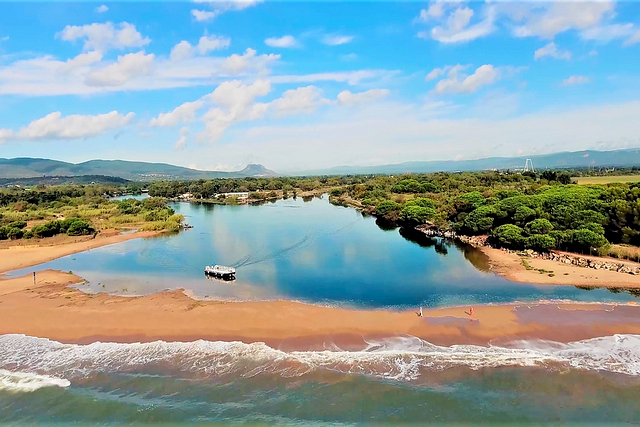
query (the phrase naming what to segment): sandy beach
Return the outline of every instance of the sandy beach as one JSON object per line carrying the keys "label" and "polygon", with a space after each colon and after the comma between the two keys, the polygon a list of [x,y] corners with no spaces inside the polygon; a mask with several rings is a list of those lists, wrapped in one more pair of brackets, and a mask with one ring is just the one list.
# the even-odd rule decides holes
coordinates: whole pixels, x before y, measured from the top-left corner
{"label": "sandy beach", "polygon": [[425,310],[422,318],[412,311],[355,310],[325,307],[285,301],[263,302],[208,302],[192,300],[181,291],[166,292],[140,297],[122,297],[103,294],[87,294],[66,285],[83,280],[73,274],[50,271],[38,272],[38,282],[34,286],[31,275],[0,281],[0,334],[16,333],[48,338],[63,342],[84,343],[99,341],[131,342],[166,341],[190,341],[198,339],[252,342],[264,342],[277,349],[330,349],[335,344],[341,348],[364,349],[366,337],[412,335],[443,346],[459,343],[485,344],[511,341],[515,339],[537,338],[559,341],[572,341],[621,333],[640,333],[640,307],[633,305],[620,306],[593,304],[515,304],[474,307],[473,315],[469,315],[466,307]]}
{"label": "sandy beach", "polygon": [[[30,245],[16,245],[0,247],[0,274],[10,271],[44,263],[65,256],[100,247],[139,238],[152,237],[161,233],[154,231],[146,231],[124,234],[116,233],[112,232],[102,232],[94,238],[91,236],[83,236],[75,238],[60,240],[56,238],[51,238],[41,239]],[[7,241],[7,245],[13,242]]]}
{"label": "sandy beach", "polygon": [[[537,258],[525,258],[532,269],[526,269],[522,262],[522,258],[516,254],[485,246],[478,249],[488,256],[491,271],[515,282],[554,285],[565,285],[595,287],[640,288],[640,276],[606,270],[600,270],[561,263],[556,261]],[[629,261],[615,260],[615,262],[638,266],[638,264]],[[546,273],[539,272],[544,269]]]}

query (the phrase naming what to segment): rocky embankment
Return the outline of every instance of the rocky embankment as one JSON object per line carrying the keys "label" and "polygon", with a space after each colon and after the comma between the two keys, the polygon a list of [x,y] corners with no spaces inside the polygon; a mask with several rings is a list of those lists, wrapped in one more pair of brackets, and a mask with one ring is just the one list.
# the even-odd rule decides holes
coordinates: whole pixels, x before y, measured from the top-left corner
{"label": "rocky embankment", "polygon": [[416,226],[416,229],[431,237],[440,237],[459,241],[470,245],[476,247],[488,246],[487,240],[487,236],[473,236],[459,235],[453,231],[449,230],[442,230],[435,226],[430,224],[423,224]]}
{"label": "rocky embankment", "polygon": [[[606,270],[613,271],[635,275],[640,275],[640,266],[634,266],[626,263],[616,262],[610,259],[602,258],[590,258],[563,253],[553,252],[539,252],[530,249],[522,251],[507,250],[508,252],[515,253],[524,257],[537,258],[554,261],[586,268],[591,268],[597,270]],[[471,236],[459,235],[452,231],[443,231],[432,225],[428,224],[422,224],[415,228],[429,236],[446,238],[459,241],[475,247],[490,246],[487,241],[487,236]]]}

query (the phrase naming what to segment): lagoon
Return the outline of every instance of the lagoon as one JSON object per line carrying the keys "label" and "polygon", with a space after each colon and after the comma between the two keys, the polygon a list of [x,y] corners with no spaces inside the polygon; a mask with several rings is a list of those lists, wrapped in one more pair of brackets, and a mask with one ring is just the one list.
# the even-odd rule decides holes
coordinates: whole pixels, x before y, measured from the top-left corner
{"label": "lagoon", "polygon": [[[171,206],[195,227],[178,233],[147,239],[137,239],[72,255],[12,273],[16,275],[47,268],[71,271],[89,281],[79,289],[89,292],[107,292],[122,295],[143,295],[170,289],[184,288],[195,298],[225,300],[266,300],[283,299],[347,307],[405,309],[420,306],[428,307],[552,299],[584,301],[629,301],[635,298],[627,293],[613,293],[604,289],[586,290],[573,287],[514,283],[487,271],[485,255],[470,247],[425,236],[418,232],[391,226],[353,209],[330,205],[325,198],[290,199],[258,205],[235,206],[175,203]],[[204,266],[213,263],[236,266],[237,280],[230,282],[206,278],[203,272]]]}

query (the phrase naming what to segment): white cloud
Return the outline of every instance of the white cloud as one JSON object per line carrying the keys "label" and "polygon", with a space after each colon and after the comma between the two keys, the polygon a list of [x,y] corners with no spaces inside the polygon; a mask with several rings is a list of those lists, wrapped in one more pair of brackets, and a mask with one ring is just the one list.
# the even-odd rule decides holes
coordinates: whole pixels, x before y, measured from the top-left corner
{"label": "white cloud", "polygon": [[271,47],[288,48],[294,47],[298,46],[298,42],[292,35],[286,35],[278,38],[274,37],[268,38],[264,41],[266,45]]}
{"label": "white cloud", "polygon": [[640,42],[640,29],[638,30],[636,30],[634,34],[627,40],[622,44],[625,46],[629,46]]}
{"label": "white cloud", "polygon": [[561,59],[570,60],[572,55],[570,51],[564,50],[559,50],[553,41],[552,42],[536,50],[534,54],[534,59],[537,60],[544,57],[548,56],[557,59]]}
{"label": "white cloud", "polygon": [[227,11],[239,11],[255,5],[262,2],[264,0],[194,0],[194,3],[207,3],[211,6],[212,10],[210,11],[199,10],[195,9],[191,11],[192,15],[196,18],[197,21],[206,21],[214,18]]}
{"label": "white cloud", "polygon": [[177,44],[173,47],[170,53],[170,59],[173,61],[181,61],[189,58],[193,56],[194,52],[193,51],[193,46],[188,42],[183,40]]}
{"label": "white cloud", "polygon": [[254,104],[255,98],[267,95],[271,89],[269,80],[258,80],[251,85],[247,85],[237,80],[222,83],[209,95],[205,98],[218,106],[210,109],[202,118],[205,124],[205,135],[210,142],[215,142],[221,137],[226,129],[234,123],[249,120],[254,120],[263,116],[266,111],[265,104]]}
{"label": "white cloud", "polygon": [[196,47],[200,55],[206,55],[208,52],[216,50],[224,49],[229,47],[231,42],[230,38],[221,36],[210,35],[212,36],[202,36],[199,40],[197,47]]}
{"label": "white cloud", "polygon": [[97,51],[90,51],[92,52],[82,53],[71,59],[67,60],[64,64],[60,66],[58,70],[63,73],[68,73],[72,71],[77,68],[93,64],[101,61],[103,56],[101,52]]}
{"label": "white cloud", "polygon": [[625,24],[616,24],[604,25],[590,28],[581,32],[580,35],[584,40],[594,40],[604,42],[609,42],[615,39],[628,37],[632,35],[634,31],[634,25],[629,23]]}
{"label": "white cloud", "polygon": [[473,25],[469,25],[475,13],[470,7],[459,7],[450,13],[444,25],[434,27],[429,31],[422,31],[418,33],[418,37],[426,39],[430,38],[443,43],[459,43],[471,41],[488,35],[494,31],[494,26],[495,12],[493,7],[488,7],[485,13],[487,17]]}
{"label": "white cloud", "polygon": [[189,136],[189,128],[187,127],[182,127],[180,131],[180,136],[178,140],[175,144],[174,146],[175,150],[180,150],[184,148],[186,144],[188,136]]}
{"label": "white cloud", "polygon": [[445,94],[449,93],[454,94],[467,93],[471,93],[476,91],[483,86],[491,84],[500,79],[501,75],[499,70],[493,67],[493,65],[487,64],[477,68],[473,74],[467,76],[459,72],[465,68],[459,65],[450,68],[446,79],[440,80],[436,85],[433,92],[437,94]]}
{"label": "white cloud", "polygon": [[321,40],[323,44],[330,45],[330,46],[341,45],[349,43],[354,40],[354,36],[340,35],[325,35]]}
{"label": "white cloud", "polygon": [[146,54],[142,52],[133,53],[122,56],[118,56],[118,61],[105,67],[91,71],[87,76],[85,80],[86,84],[93,86],[120,86],[132,79],[153,74],[155,54]]}
{"label": "white cloud", "polygon": [[8,41],[10,38],[9,36],[5,36],[0,38],[0,42]]}
{"label": "white cloud", "polygon": [[201,99],[193,102],[187,102],[177,107],[172,111],[168,113],[160,113],[157,118],[152,118],[149,125],[153,127],[167,127],[174,126],[182,122],[191,122],[195,121],[195,117],[198,110],[203,107],[204,103]]}
{"label": "white cloud", "polygon": [[129,113],[125,115],[121,114],[115,111],[105,114],[93,115],[73,115],[62,117],[61,112],[53,112],[42,118],[33,121],[27,126],[21,128],[18,132],[14,132],[10,129],[0,129],[0,142],[4,139],[19,140],[62,139],[68,139],[87,138],[97,136],[107,131],[125,126],[133,119],[135,113]]}
{"label": "white cloud", "polygon": [[419,17],[415,20],[425,22],[431,19],[439,19],[443,17],[447,3],[446,1],[442,1],[438,0],[439,1],[431,1],[429,5],[428,9],[421,9]]}
{"label": "white cloud", "polygon": [[267,55],[265,54],[256,56],[256,50],[248,48],[243,55],[234,54],[225,60],[222,66],[223,70],[233,75],[240,74],[252,70],[261,70],[268,66],[270,63],[274,62],[280,58],[280,55],[272,54]]}
{"label": "white cloud", "polygon": [[191,9],[191,13],[198,22],[201,22],[210,20],[216,17],[217,15],[215,12],[211,11],[200,10],[196,9]]}
{"label": "white cloud", "polygon": [[516,14],[512,14],[512,18],[523,23],[514,29],[514,35],[518,37],[527,37],[534,36],[546,39],[552,39],[558,34],[570,30],[586,30],[600,24],[603,19],[614,14],[615,2],[610,0],[600,1],[561,1],[548,3],[544,2],[534,2],[522,5]]}
{"label": "white cloud", "polygon": [[12,129],[4,128],[0,128],[0,144],[2,144],[8,140],[13,138],[14,134],[13,130]]}
{"label": "white cloud", "polygon": [[573,75],[575,76],[571,76],[563,81],[563,85],[577,85],[590,83],[590,79],[588,77],[580,75]]}
{"label": "white cloud", "polygon": [[314,86],[307,86],[285,91],[281,97],[271,102],[270,104],[277,116],[281,116],[302,113],[311,113],[315,111],[317,107],[324,104],[328,104],[330,101],[322,97],[322,91],[318,88]]}
{"label": "white cloud", "polygon": [[102,24],[94,23],[89,25],[77,26],[67,26],[59,33],[56,36],[66,41],[74,41],[80,39],[85,39],[84,48],[85,51],[94,50],[105,51],[111,48],[115,48],[119,49],[145,46],[152,41],[148,38],[143,38],[141,34],[137,31],[134,25],[125,22],[115,25],[110,22]]}
{"label": "white cloud", "polygon": [[370,103],[378,99],[388,96],[389,92],[387,89],[372,89],[367,91],[359,93],[353,93],[347,90],[340,92],[337,97],[336,101],[338,105],[343,106],[353,106]]}
{"label": "white cloud", "polygon": [[211,35],[210,37],[205,35],[200,38],[198,43],[195,47],[186,41],[182,41],[173,47],[170,54],[171,61],[182,61],[192,57],[197,53],[201,55],[206,55],[208,52],[216,50],[224,49],[230,46],[231,41],[229,37]]}
{"label": "white cloud", "polygon": [[311,83],[325,81],[343,82],[353,86],[360,84],[364,81],[376,79],[382,81],[390,78],[400,73],[399,71],[377,70],[354,70],[356,71],[334,72],[319,73],[303,75],[288,75],[272,76],[270,80],[274,83]]}
{"label": "white cloud", "polygon": [[106,5],[102,5],[98,7],[97,6],[96,11],[98,13],[104,13],[108,11],[109,9]]}
{"label": "white cloud", "polygon": [[446,66],[441,68],[436,68],[429,72],[425,78],[426,82],[437,78],[443,76],[450,68],[451,70],[451,66]]}

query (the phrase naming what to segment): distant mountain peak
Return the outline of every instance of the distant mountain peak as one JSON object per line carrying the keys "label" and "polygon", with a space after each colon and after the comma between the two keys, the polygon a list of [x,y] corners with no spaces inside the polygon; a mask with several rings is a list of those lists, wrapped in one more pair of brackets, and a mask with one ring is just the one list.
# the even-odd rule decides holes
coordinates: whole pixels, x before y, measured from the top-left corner
{"label": "distant mountain peak", "polygon": [[264,167],[263,165],[259,164],[248,164],[245,168],[238,172],[247,176],[256,177],[273,177],[277,176],[277,173]]}

